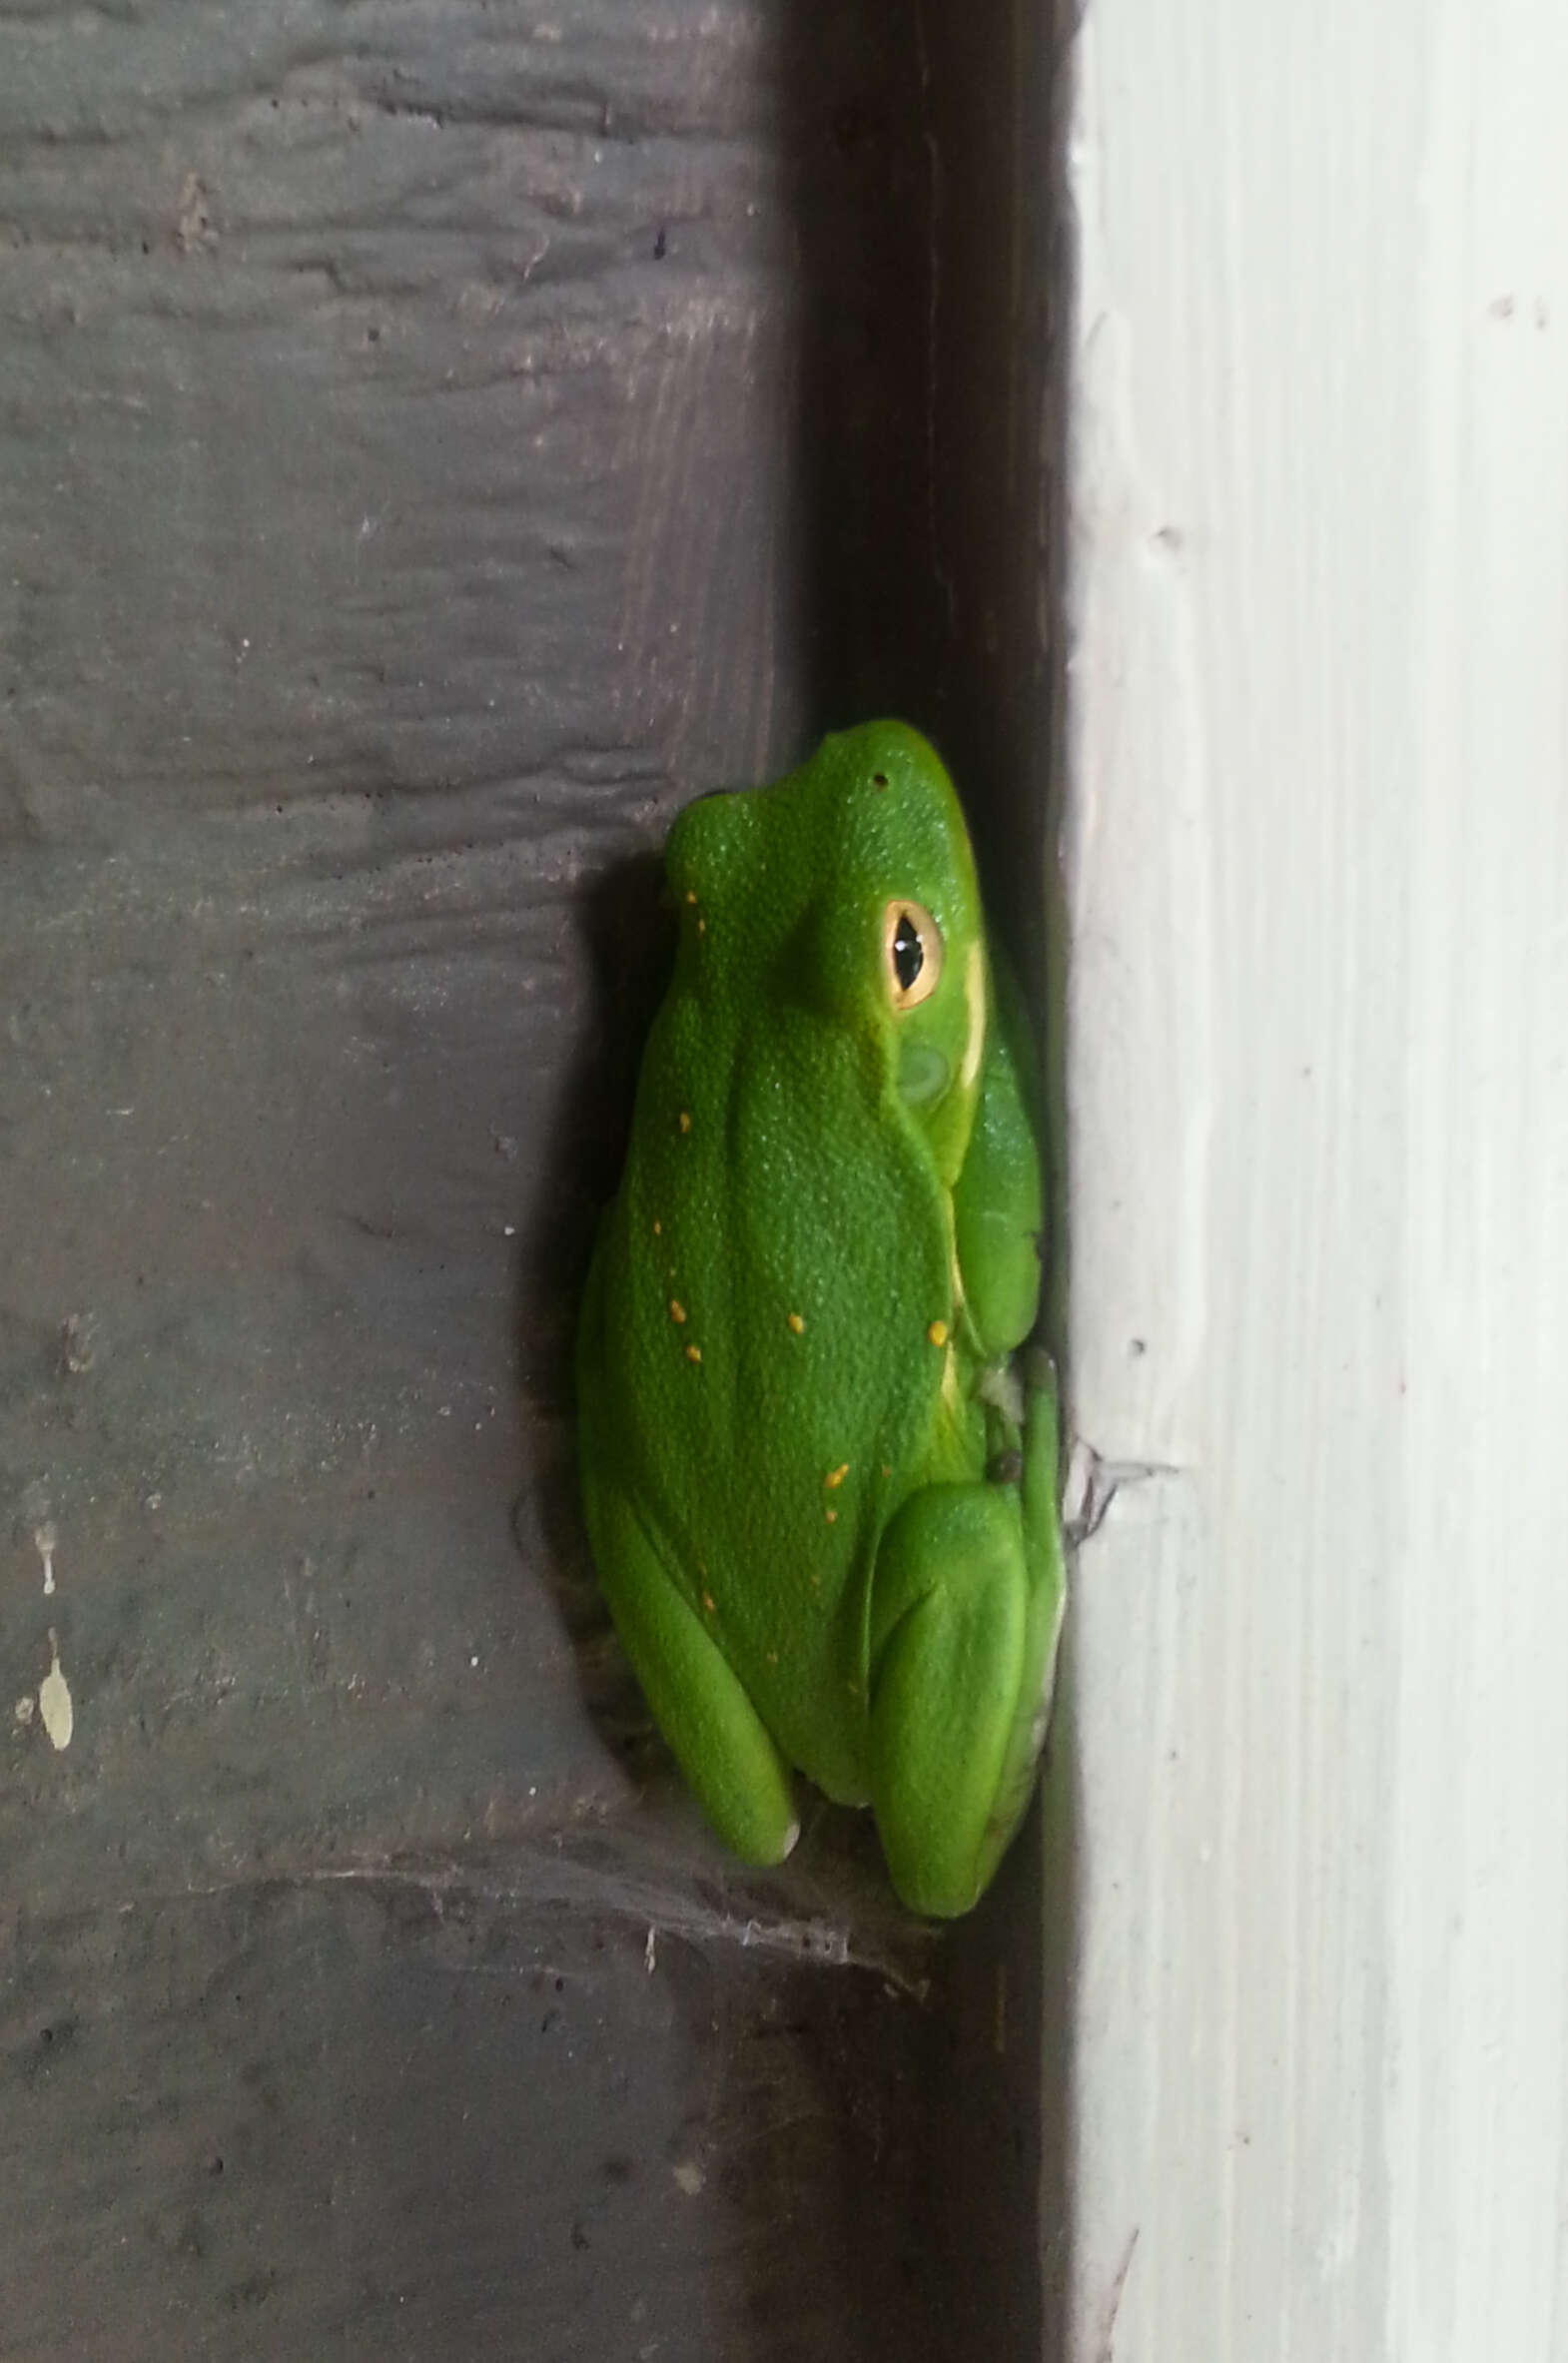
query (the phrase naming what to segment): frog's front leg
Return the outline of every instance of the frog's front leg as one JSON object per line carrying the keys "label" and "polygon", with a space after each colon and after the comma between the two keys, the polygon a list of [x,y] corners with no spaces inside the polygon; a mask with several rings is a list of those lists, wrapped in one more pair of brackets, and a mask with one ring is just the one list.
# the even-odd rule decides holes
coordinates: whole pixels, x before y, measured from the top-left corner
{"label": "frog's front leg", "polygon": [[913,1493],[887,1529],[878,1554],[873,1587],[870,1647],[872,1780],[878,1825],[896,1889],[910,1908],[942,1918],[966,1913],[984,1891],[1026,1808],[1043,1734],[1066,1594],[1057,1502],[1058,1423],[1054,1377],[1044,1356],[1030,1358],[1020,1480],[1007,1483],[935,1484]]}
{"label": "frog's front leg", "polygon": [[595,1559],[618,1633],[652,1713],[713,1828],[732,1852],[753,1865],[775,1865],[789,1854],[799,1835],[790,1771],[735,1674],[674,1582],[629,1504],[616,1487],[589,1484],[586,1501]]}

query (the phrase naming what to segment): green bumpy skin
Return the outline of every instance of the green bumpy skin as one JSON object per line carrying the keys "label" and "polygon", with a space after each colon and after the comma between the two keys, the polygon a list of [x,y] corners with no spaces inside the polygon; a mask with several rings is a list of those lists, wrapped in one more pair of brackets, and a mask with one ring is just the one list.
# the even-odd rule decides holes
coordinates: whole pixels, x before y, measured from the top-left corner
{"label": "green bumpy skin", "polygon": [[792,1767],[841,1804],[872,1805],[897,1893],[917,1913],[963,1914],[983,1893],[1027,1805],[1046,1720],[1066,1589],[1058,1515],[1058,1402],[1047,1357],[1011,1363],[1037,1318],[1043,1204],[1025,1033],[988,949],[971,848],[954,788],[932,748],[909,727],[884,721],[828,738],[809,762],[771,787],[699,799],[676,818],[665,857],[681,920],[675,974],[645,1050],[624,1179],[599,1232],[582,1311],[577,1362],[582,1497],[591,1547],[617,1628],[655,1716],[716,1831],[746,1861],[777,1863],[797,1838]]}

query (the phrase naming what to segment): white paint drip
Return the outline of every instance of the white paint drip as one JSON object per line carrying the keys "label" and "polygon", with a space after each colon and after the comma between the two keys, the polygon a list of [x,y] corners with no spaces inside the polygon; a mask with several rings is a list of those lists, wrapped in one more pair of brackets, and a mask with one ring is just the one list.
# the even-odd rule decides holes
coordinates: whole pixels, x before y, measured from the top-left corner
{"label": "white paint drip", "polygon": [[56,1590],[56,1582],[53,1563],[54,1554],[58,1546],[57,1532],[52,1522],[44,1522],[35,1529],[34,1540],[43,1564],[43,1589],[45,1596],[53,1596]]}
{"label": "white paint drip", "polygon": [[51,1671],[43,1680],[38,1693],[38,1706],[45,1730],[55,1751],[62,1751],[69,1746],[74,1728],[74,1712],[71,1692],[61,1668],[57,1632],[50,1627],[49,1637],[52,1659]]}

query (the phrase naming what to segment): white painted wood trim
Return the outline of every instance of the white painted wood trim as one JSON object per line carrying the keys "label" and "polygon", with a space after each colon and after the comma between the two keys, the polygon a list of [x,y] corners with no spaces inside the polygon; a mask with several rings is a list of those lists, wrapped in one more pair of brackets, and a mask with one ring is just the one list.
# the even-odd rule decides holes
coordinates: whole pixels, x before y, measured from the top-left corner
{"label": "white painted wood trim", "polygon": [[1074,1417],[1102,1456],[1139,1467],[1082,1553],[1071,1641],[1083,1869],[1075,2003],[1073,2357],[1084,2363],[1536,2363],[1568,2355],[1568,8],[1559,0],[1091,1],[1079,45],[1071,178],[1082,248],[1071,480],[1070,1032]]}

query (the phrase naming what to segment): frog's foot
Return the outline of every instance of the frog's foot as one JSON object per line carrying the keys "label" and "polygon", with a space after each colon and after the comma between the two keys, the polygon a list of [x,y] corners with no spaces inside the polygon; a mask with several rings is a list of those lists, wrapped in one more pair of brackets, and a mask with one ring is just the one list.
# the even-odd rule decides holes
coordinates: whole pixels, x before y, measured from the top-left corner
{"label": "frog's foot", "polygon": [[970,1484],[932,1486],[910,1497],[887,1531],[878,1557],[873,1599],[870,1726],[873,1792],[879,1830],[895,1888],[910,1908],[940,1918],[967,1913],[987,1886],[1018,1817],[1014,1739],[1026,1677],[1029,1616],[1025,1567],[1016,1496],[1010,1488]]}
{"label": "frog's foot", "polygon": [[778,1864],[791,1852],[799,1837],[790,1770],[722,1653],[676,1585],[630,1507],[612,1488],[589,1496],[590,1531],[595,1557],[616,1628],[656,1721],[715,1832],[743,1861],[763,1867]]}
{"label": "frog's foot", "polygon": [[875,1811],[894,1884],[903,1900],[917,1911],[948,1918],[970,1910],[988,1884],[1027,1807],[1046,1727],[1065,1593],[1056,1493],[1058,1448],[1054,1375],[1029,1367],[1019,1481],[928,1487],[910,1497],[891,1524],[879,1550],[873,1593],[871,1649],[871,1750]]}

